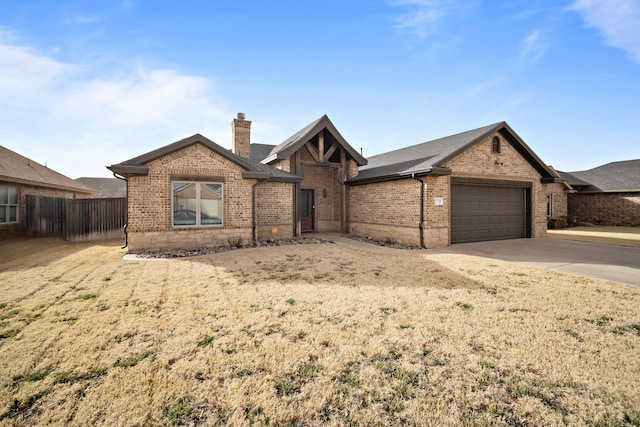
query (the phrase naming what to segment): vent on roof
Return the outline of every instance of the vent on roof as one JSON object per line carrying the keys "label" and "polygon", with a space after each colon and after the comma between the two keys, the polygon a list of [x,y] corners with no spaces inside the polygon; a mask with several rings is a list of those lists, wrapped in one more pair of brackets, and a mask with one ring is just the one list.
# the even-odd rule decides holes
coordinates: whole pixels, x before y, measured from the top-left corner
{"label": "vent on roof", "polygon": [[237,114],[237,119],[240,120],[245,120],[245,113],[240,112],[238,113]]}

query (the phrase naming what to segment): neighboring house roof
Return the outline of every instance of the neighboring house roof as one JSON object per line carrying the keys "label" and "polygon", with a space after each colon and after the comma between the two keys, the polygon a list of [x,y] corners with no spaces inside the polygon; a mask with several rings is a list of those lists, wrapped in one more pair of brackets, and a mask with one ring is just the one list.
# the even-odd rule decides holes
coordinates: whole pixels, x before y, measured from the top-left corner
{"label": "neighboring house roof", "polygon": [[74,180],[94,190],[96,198],[122,198],[126,197],[126,182],[121,179],[113,178],[80,177]]}
{"label": "neighboring house roof", "polygon": [[367,165],[367,160],[354,149],[348,143],[335,127],[327,115],[324,115],[308,125],[293,135],[277,146],[273,147],[269,155],[262,159],[261,162],[267,164],[275,160],[288,158],[322,130],[326,128],[338,142],[360,166]]}
{"label": "neighboring house roof", "polygon": [[558,171],[561,177],[565,179],[565,181],[573,187],[579,187],[590,186],[591,184],[574,176],[568,172]]}
{"label": "neighboring house roof", "polygon": [[304,178],[251,160],[237,155],[199,134],[197,134],[136,157],[118,164],[106,167],[113,172],[124,176],[139,175],[148,175],[148,168],[147,164],[152,161],[188,147],[195,144],[201,144],[217,154],[241,167],[245,170],[242,174],[243,178],[265,180],[291,182],[300,182]]}
{"label": "neighboring house roof", "polygon": [[[640,158],[633,160],[612,162],[589,170],[565,173],[569,177],[573,178],[580,182],[575,184],[583,187],[578,190],[581,192],[640,192]],[[572,180],[568,179],[569,183]]]}
{"label": "neighboring house roof", "polygon": [[94,192],[91,188],[75,181],[68,177],[2,146],[0,146],[0,181],[50,188],[79,193],[90,194]]}
{"label": "neighboring house roof", "polygon": [[368,165],[360,168],[360,174],[346,182],[353,184],[390,180],[430,174],[439,175],[446,175],[451,174],[451,170],[445,166],[447,162],[492,133],[498,132],[538,171],[541,175],[544,183],[563,181],[551,171],[505,121],[400,149],[377,155],[368,158]]}

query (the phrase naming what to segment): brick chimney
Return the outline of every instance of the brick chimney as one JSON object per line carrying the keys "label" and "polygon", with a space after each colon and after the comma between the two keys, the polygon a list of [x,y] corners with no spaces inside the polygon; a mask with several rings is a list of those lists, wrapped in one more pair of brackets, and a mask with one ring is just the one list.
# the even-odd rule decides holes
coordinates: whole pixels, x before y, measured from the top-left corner
{"label": "brick chimney", "polygon": [[251,121],[245,120],[245,113],[238,113],[236,118],[233,119],[232,124],[232,151],[233,153],[243,157],[250,158],[250,133]]}

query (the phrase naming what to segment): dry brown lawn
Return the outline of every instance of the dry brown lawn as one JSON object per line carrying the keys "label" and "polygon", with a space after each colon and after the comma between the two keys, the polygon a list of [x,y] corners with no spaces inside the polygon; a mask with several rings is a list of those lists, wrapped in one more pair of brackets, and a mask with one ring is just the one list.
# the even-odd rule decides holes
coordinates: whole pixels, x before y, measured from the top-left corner
{"label": "dry brown lawn", "polygon": [[591,242],[611,244],[636,247],[640,247],[640,227],[603,226],[586,227],[580,226],[554,230],[548,230],[548,237]]}
{"label": "dry brown lawn", "polygon": [[239,250],[201,257],[155,261],[123,261],[118,241],[95,245],[58,243],[29,255],[0,261],[0,425],[115,426],[179,425],[280,426],[354,425],[453,426],[579,425],[600,426],[640,425],[640,289],[492,260],[459,255],[429,255],[415,251],[381,253],[332,244],[302,245]]}

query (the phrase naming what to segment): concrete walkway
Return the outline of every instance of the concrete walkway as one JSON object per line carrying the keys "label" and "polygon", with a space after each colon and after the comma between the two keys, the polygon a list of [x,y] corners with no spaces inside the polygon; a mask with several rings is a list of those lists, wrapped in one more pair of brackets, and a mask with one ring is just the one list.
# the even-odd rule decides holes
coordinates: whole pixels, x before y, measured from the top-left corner
{"label": "concrete walkway", "polygon": [[446,248],[421,250],[406,250],[389,248],[350,239],[337,233],[321,233],[315,236],[332,240],[338,243],[365,250],[380,252],[399,252],[409,254],[435,254],[446,253],[471,255],[503,260],[519,264],[579,275],[587,277],[612,281],[640,287],[640,248],[607,244],[545,238],[539,239],[520,239],[458,244]]}

